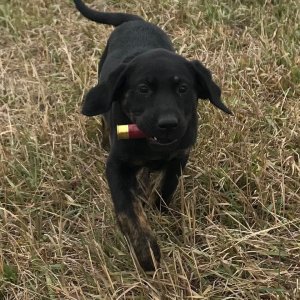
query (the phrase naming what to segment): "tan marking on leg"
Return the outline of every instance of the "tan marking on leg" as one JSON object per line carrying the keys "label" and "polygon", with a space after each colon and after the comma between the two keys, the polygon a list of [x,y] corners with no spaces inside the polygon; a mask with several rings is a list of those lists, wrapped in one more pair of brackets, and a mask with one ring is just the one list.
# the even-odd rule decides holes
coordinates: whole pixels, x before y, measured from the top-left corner
{"label": "tan marking on leg", "polygon": [[[154,270],[160,259],[160,252],[159,247],[149,225],[145,214],[141,204],[139,201],[135,201],[133,205],[135,215],[132,220],[127,214],[123,213],[119,213],[117,217],[120,227],[123,233],[128,239],[142,268],[147,271]],[[155,260],[153,263],[153,257]]]}

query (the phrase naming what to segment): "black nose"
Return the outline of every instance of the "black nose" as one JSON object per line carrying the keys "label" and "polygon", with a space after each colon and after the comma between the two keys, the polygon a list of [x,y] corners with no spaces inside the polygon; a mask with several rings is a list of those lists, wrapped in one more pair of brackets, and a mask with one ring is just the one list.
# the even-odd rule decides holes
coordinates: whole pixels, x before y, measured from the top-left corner
{"label": "black nose", "polygon": [[158,121],[158,127],[163,130],[167,130],[174,129],[178,126],[178,121],[177,117],[173,116],[163,116],[165,117],[161,117]]}

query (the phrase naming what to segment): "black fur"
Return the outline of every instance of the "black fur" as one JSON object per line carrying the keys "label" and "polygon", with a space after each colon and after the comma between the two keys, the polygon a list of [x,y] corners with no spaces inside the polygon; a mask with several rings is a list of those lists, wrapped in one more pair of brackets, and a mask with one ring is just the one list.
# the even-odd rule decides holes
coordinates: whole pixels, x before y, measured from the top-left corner
{"label": "black fur", "polygon": [[[197,116],[196,111],[198,99],[209,99],[212,104],[227,113],[231,114],[230,110],[224,105],[220,98],[221,93],[220,89],[213,80],[210,72],[198,61],[189,61],[175,53],[173,46],[168,36],[158,27],[134,15],[118,13],[108,13],[98,12],[89,8],[80,0],[74,0],[77,8],[86,18],[101,23],[117,26],[110,36],[99,65],[99,83],[88,92],[83,103],[82,113],[88,116],[103,115],[105,120],[106,126],[109,130],[110,152],[106,167],[106,173],[118,222],[122,231],[128,238],[142,267],[146,270],[153,270],[155,265],[160,259],[160,253],[158,245],[145,218],[144,213],[135,196],[137,182],[136,175],[141,168],[158,169],[164,173],[161,185],[161,197],[157,198],[156,205],[161,210],[166,210],[171,200],[178,183],[178,179],[187,162],[191,146],[195,143],[197,130]],[[116,133],[116,125],[135,123],[150,138],[134,140],[118,140]]]}

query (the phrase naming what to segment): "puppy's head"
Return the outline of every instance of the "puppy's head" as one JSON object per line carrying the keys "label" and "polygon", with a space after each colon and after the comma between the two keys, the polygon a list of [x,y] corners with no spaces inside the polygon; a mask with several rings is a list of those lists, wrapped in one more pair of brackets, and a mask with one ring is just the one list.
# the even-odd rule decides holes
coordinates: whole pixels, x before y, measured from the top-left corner
{"label": "puppy's head", "polygon": [[187,130],[191,119],[196,117],[196,108],[198,99],[209,99],[211,103],[223,111],[227,113],[231,114],[230,110],[220,101],[221,90],[212,79],[210,72],[199,61],[194,61],[190,62],[177,54],[161,49],[147,52],[138,56],[129,63],[123,64],[110,74],[108,79],[91,89],[86,96],[82,111],[84,115],[92,116],[105,113],[110,109],[113,101],[120,101],[121,106],[123,111],[132,122],[137,124],[140,129],[150,138],[148,140],[152,147],[171,147],[177,145]]}

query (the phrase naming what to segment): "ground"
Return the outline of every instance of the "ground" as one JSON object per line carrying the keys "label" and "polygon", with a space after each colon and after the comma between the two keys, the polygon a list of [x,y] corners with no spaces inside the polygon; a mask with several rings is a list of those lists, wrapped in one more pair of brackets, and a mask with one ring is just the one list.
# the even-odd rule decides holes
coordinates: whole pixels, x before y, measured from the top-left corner
{"label": "ground", "polygon": [[157,236],[162,252],[161,267],[154,273],[146,274],[141,271],[130,254],[126,240],[118,230],[104,173],[107,152],[101,148],[100,118],[88,118],[79,114],[83,95],[96,82],[97,63],[112,27],[91,23],[76,12],[72,1],[44,0],[2,0],[0,6],[0,278],[0,299],[252,299],[300,299],[300,167],[299,163],[300,141],[300,52],[300,17],[298,0],[220,0],[127,0],[87,1],[92,7],[109,11],[125,11],[138,14],[165,29],[172,39],[178,52],[189,59],[199,59],[212,70],[214,78],[222,88],[223,100],[234,113],[233,117],[224,114],[206,101],[198,103],[199,137],[181,181],[169,215],[162,215],[148,204],[146,210],[149,221]]}

